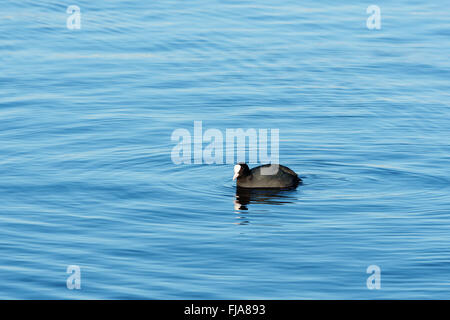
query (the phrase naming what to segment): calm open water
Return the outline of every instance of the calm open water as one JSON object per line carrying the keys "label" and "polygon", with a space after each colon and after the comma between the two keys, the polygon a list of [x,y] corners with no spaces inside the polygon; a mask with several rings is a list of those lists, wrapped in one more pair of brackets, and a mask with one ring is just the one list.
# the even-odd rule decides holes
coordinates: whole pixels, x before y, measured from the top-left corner
{"label": "calm open water", "polygon": [[[450,299],[450,59],[450,13],[446,1],[379,1],[367,4],[356,1],[210,1],[99,1],[13,0],[0,5],[0,299],[9,299],[339,299]],[[280,162],[298,172],[305,183],[296,190],[274,194],[250,196],[240,208],[236,203],[232,164],[176,165],[171,161],[171,133],[179,127],[193,132],[194,121],[203,121],[203,129],[252,128],[280,129]],[[366,26],[368,4],[375,4],[381,8],[381,30],[369,30]],[[81,10],[81,30],[69,30],[66,25],[68,5],[78,5]],[[366,268],[376,264],[381,270],[381,290],[368,290]],[[68,265],[81,267],[81,290],[66,288]]]}

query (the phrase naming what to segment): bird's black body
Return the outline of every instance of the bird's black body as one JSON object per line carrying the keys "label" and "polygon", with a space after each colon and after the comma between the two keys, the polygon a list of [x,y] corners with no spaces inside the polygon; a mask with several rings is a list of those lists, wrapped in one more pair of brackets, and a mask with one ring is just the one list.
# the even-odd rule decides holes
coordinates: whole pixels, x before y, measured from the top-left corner
{"label": "bird's black body", "polygon": [[250,170],[247,164],[243,163],[238,163],[241,167],[238,173],[237,182],[237,187],[242,188],[246,188],[285,189],[289,189],[297,187],[300,182],[302,181],[294,171],[283,165],[269,164],[259,166]]}

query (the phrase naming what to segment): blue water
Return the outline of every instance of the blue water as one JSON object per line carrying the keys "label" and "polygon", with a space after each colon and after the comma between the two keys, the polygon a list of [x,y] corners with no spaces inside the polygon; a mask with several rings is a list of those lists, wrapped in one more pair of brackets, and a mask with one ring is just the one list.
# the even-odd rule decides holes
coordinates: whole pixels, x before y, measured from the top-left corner
{"label": "blue water", "polygon": [[[0,5],[0,299],[433,299],[450,299],[450,40],[450,13],[446,1],[376,1],[381,10],[381,30],[370,30],[366,26],[368,4],[357,1],[213,1],[102,1],[10,0]],[[194,121],[202,121],[203,129],[259,128],[280,129],[280,162],[298,172],[305,183],[296,190],[248,198],[242,206],[237,206],[232,164],[173,164],[171,133],[180,127],[193,132]],[[81,30],[69,30],[66,25],[68,5],[78,5],[81,10]],[[78,265],[81,271],[81,290],[66,288],[67,266]],[[381,289],[368,290],[366,268],[376,264],[381,269]]]}

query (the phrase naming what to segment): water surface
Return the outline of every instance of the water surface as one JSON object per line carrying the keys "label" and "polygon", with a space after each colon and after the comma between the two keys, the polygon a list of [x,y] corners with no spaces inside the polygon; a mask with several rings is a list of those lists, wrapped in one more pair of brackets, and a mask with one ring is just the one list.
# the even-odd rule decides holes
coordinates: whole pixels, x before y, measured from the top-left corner
{"label": "water surface", "polygon": [[[366,28],[367,4],[349,0],[338,3],[327,1],[205,1],[78,1],[74,2],[16,0],[3,3],[0,10],[0,231],[0,299],[335,299],[448,299],[450,280],[450,147],[449,142],[450,14],[444,1],[421,2],[415,1],[380,2],[382,23],[380,31]],[[194,121],[202,121],[204,129],[251,128],[280,129],[280,162],[298,172],[305,183],[296,190],[270,194],[258,194],[236,199],[232,164],[174,165],[170,155],[175,143],[169,138],[175,129],[184,128],[192,132]],[[66,289],[66,269],[70,265],[81,266],[81,290]],[[67,6],[73,4],[81,8],[81,30],[66,29]],[[366,268],[372,264],[381,267],[381,290],[368,290]]]}

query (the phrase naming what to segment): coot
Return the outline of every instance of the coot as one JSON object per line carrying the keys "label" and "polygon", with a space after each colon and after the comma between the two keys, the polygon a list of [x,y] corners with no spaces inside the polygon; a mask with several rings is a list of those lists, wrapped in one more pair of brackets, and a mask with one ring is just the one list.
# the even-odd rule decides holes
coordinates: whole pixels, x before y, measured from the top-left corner
{"label": "coot", "polygon": [[284,189],[295,188],[302,181],[294,171],[285,166],[277,164],[267,164],[256,167],[250,170],[246,163],[237,163],[234,168],[234,173],[233,180],[237,179],[237,187],[244,188],[269,188]]}

